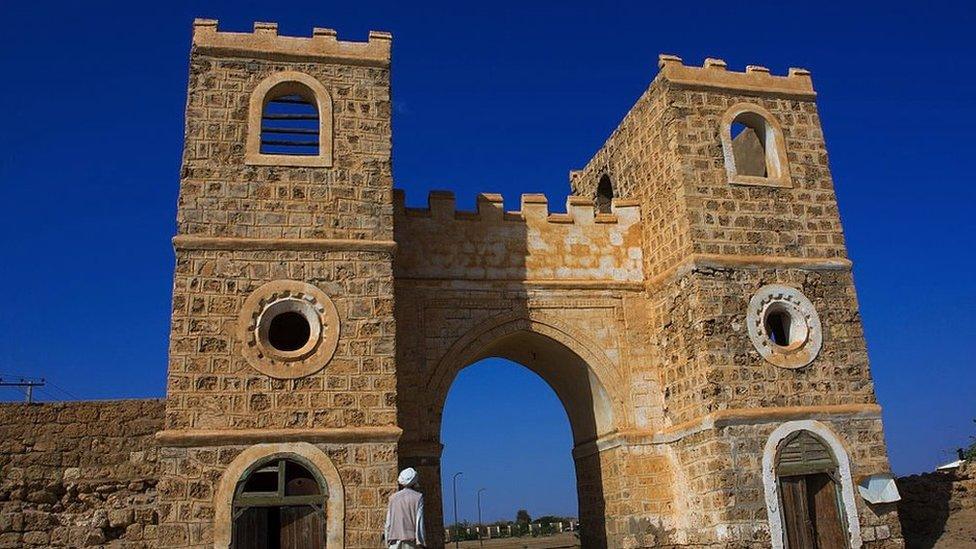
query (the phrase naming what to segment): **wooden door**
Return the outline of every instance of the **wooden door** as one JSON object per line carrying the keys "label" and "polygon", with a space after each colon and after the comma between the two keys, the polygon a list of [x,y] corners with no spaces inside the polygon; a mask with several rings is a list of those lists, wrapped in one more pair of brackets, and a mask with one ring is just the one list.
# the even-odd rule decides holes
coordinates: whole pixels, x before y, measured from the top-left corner
{"label": "wooden door", "polygon": [[269,528],[268,509],[264,508],[253,507],[241,511],[235,520],[232,536],[232,548],[237,549],[268,549]]}
{"label": "wooden door", "polygon": [[847,547],[847,537],[838,499],[837,485],[831,477],[825,473],[806,475],[806,488],[809,506],[819,549],[843,549]]}
{"label": "wooden door", "polygon": [[280,549],[324,549],[326,545],[326,523],[324,510],[317,506],[304,505],[300,506],[286,506],[280,507]]}
{"label": "wooden door", "polygon": [[796,476],[780,477],[780,482],[782,505],[781,511],[783,518],[787,548],[792,549],[817,549],[815,535],[808,505],[807,486],[805,476]]}

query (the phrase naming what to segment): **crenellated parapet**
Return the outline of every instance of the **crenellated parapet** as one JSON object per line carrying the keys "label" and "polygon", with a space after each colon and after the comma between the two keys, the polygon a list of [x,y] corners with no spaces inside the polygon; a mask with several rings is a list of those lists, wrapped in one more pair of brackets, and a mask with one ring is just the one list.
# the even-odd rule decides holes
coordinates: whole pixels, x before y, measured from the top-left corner
{"label": "crenellated parapet", "polygon": [[389,67],[392,36],[389,32],[370,31],[367,42],[339,41],[335,29],[313,27],[312,37],[279,36],[277,23],[255,22],[251,33],[218,31],[218,20],[208,19],[195,19],[192,46],[198,50],[212,50],[224,56],[233,56],[326,62],[331,61],[372,66]]}
{"label": "crenellated parapet", "polygon": [[398,246],[395,268],[397,278],[410,279],[576,281],[602,281],[639,282],[643,280],[640,220],[640,209],[636,200],[618,199],[613,201],[610,213],[596,213],[593,200],[576,196],[567,197],[566,212],[551,212],[545,194],[522,194],[518,211],[506,211],[501,195],[483,193],[478,196],[476,211],[457,211],[454,193],[443,191],[429,192],[427,208],[407,208],[403,191],[395,190],[394,195],[395,238]]}
{"label": "crenellated parapet", "polygon": [[661,54],[658,61],[659,71],[658,79],[664,79],[674,84],[685,86],[713,88],[770,94],[778,94],[811,98],[815,97],[810,70],[799,68],[790,68],[786,76],[773,75],[767,67],[755,65],[747,65],[744,72],[730,71],[725,60],[714,58],[707,58],[701,67],[685,65],[680,57],[667,54]]}

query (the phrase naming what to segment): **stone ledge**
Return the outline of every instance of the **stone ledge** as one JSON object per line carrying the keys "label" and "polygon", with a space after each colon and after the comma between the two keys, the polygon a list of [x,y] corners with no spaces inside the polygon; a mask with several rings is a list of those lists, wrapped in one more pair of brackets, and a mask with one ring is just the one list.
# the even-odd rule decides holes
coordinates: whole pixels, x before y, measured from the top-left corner
{"label": "stone ledge", "polygon": [[372,427],[297,429],[253,429],[231,430],[163,430],[154,435],[161,446],[170,447],[221,446],[228,445],[248,445],[262,443],[308,442],[313,443],[350,443],[397,442],[403,429],[393,426]]}
{"label": "stone ledge", "polygon": [[648,289],[652,290],[673,279],[678,278],[698,268],[750,268],[754,269],[763,268],[787,268],[816,271],[851,271],[852,263],[849,259],[841,257],[799,257],[777,256],[755,256],[712,254],[691,254],[679,263],[648,279],[647,284]]}
{"label": "stone ledge", "polygon": [[862,404],[755,408],[732,409],[719,411],[660,430],[648,429],[636,429],[612,432],[595,439],[578,444],[573,450],[573,455],[576,459],[621,446],[636,446],[666,444],[676,442],[688,436],[707,430],[736,425],[749,425],[819,417],[840,418],[880,419],[881,415],[881,407],[877,404]]}
{"label": "stone ledge", "polygon": [[482,279],[472,278],[450,278],[395,276],[395,284],[409,284],[418,286],[429,285],[441,286],[445,285],[463,289],[475,286],[482,288],[486,285],[491,286],[501,286],[507,289],[533,289],[615,291],[624,291],[639,292],[645,290],[645,283],[638,281],[591,279],[518,279],[486,278]]}
{"label": "stone ledge", "polygon": [[283,251],[360,251],[393,252],[396,248],[396,242],[381,240],[329,239],[257,238],[235,237],[220,237],[189,235],[178,235],[172,238],[173,247],[177,250],[219,250],[236,251],[240,250]]}

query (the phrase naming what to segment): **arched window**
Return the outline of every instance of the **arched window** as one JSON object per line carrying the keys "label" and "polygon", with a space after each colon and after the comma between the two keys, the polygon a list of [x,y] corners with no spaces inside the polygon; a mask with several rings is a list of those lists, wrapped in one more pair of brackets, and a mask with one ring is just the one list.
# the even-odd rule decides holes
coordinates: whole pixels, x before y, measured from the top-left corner
{"label": "arched window", "polygon": [[272,89],[266,97],[262,117],[260,154],[277,154],[303,156],[317,156],[320,150],[319,133],[320,122],[315,98],[311,90],[301,84],[291,83],[282,83]]}
{"label": "arched window", "polygon": [[756,105],[740,104],[730,109],[723,118],[721,133],[725,164],[730,183],[775,186],[790,186],[788,166],[783,135],[781,130],[772,114]]}
{"label": "arched window", "polygon": [[614,189],[610,178],[607,174],[603,174],[598,184],[595,202],[597,213],[611,213],[611,207],[614,196]]}
{"label": "arched window", "polygon": [[275,457],[259,462],[237,483],[232,504],[233,528],[231,547],[235,549],[282,548],[324,548],[326,544],[326,505],[328,497],[326,484],[301,463],[287,458]]}
{"label": "arched window", "polygon": [[808,430],[800,430],[790,435],[781,443],[776,460],[776,473],[780,497],[784,537],[788,548],[843,548],[848,546],[848,537],[837,462],[829,447],[819,438]]}
{"label": "arched window", "polygon": [[330,94],[318,80],[306,74],[292,71],[285,71],[268,77],[258,85],[252,93],[249,107],[248,130],[245,154],[245,163],[255,165],[327,167],[332,165],[333,149],[333,108]]}

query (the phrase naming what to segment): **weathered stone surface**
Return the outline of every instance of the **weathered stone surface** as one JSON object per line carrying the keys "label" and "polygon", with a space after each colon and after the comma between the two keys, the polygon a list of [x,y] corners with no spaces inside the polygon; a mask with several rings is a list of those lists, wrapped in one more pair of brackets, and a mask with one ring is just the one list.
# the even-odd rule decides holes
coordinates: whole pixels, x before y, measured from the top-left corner
{"label": "weathered stone surface", "polygon": [[[840,468],[852,546],[901,547],[901,529],[894,505],[871,506],[851,496],[852,479],[887,471],[889,462],[810,75],[799,69],[778,77],[757,66],[737,73],[713,58],[702,68],[685,66],[674,56],[661,56],[662,71],[583,170],[573,172],[566,213],[551,213],[543,196],[524,195],[518,211],[506,211],[498,195],[480,195],[477,212],[457,212],[450,193],[431,192],[427,208],[408,208],[392,184],[389,35],[373,32],[368,43],[337,42],[334,32],[318,28],[311,38],[279,38],[274,24],[257,23],[254,33],[219,33],[213,20],[195,22],[180,190],[165,419],[159,402],[25,407],[26,421],[7,408],[0,446],[0,546],[150,544],[162,547],[209,547],[229,540],[233,486],[262,457],[305,452],[331,473],[329,539],[354,548],[376,547],[398,467],[416,466],[423,477],[431,547],[442,546],[440,432],[444,401],[458,371],[487,356],[510,358],[543,376],[565,405],[573,433],[583,541],[585,547],[780,547],[772,464],[779,432],[800,425],[826,433]],[[255,163],[255,106],[272,97],[260,91],[295,71],[328,97],[332,132],[313,162]],[[816,313],[823,346],[813,359],[774,363],[761,356],[749,335],[749,297],[771,283],[801,292]],[[335,305],[338,326],[319,322],[330,315],[308,314],[309,335],[294,348],[267,352],[273,308],[281,303],[301,311],[326,301],[295,296],[291,289],[310,285]],[[765,161],[774,177],[729,176],[730,117],[741,111],[769,131]],[[595,204],[600,180],[613,187],[609,214]],[[324,341],[336,345],[318,364],[304,364]],[[274,368],[254,368],[261,360],[275,360]]]}
{"label": "weathered stone surface", "polygon": [[80,547],[110,544],[128,547],[149,547],[155,545],[152,526],[156,524],[156,486],[159,474],[154,434],[163,427],[164,403],[160,400],[121,400],[51,404],[0,404],[0,464],[0,547]]}

